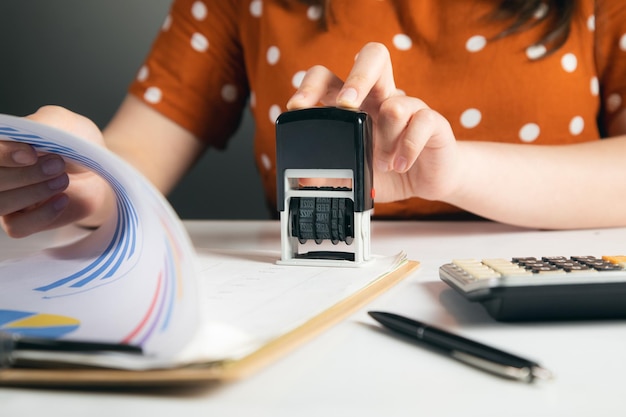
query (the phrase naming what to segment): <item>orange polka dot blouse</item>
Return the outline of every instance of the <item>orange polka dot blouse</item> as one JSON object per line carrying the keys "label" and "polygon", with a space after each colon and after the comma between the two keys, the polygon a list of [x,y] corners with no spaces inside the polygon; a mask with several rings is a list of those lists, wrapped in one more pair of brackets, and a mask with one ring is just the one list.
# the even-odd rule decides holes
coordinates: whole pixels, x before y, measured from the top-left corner
{"label": "orange polka dot blouse", "polygon": [[[501,22],[486,22],[484,18],[499,2],[494,0],[330,0],[326,30],[320,25],[321,9],[293,1],[289,7],[276,0],[175,0],[149,55],[129,91],[213,147],[223,148],[238,125],[245,106],[249,104],[256,123],[254,152],[269,204],[275,205],[276,187],[274,122],[299,84],[306,70],[316,64],[326,65],[342,78],[349,72],[356,54],[365,43],[375,41],[385,44],[390,51],[397,86],[408,94],[422,99],[449,120],[458,140],[476,140],[536,144],[561,144],[598,140],[617,112],[623,108],[626,94],[626,3],[622,0],[580,0],[567,42],[553,54],[547,54],[544,46],[536,43],[545,28],[542,23],[516,35],[495,39],[505,25]],[[405,201],[376,205],[375,215],[379,217],[414,218],[458,212],[456,208],[437,202],[410,199]],[[545,7],[539,7],[536,17],[546,12]]]}

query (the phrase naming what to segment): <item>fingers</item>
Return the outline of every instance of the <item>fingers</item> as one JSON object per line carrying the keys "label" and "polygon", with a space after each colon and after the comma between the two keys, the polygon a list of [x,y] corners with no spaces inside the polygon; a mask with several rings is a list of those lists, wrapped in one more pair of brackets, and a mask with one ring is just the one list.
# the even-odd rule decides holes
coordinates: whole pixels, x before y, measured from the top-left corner
{"label": "fingers", "polygon": [[438,113],[430,108],[421,100],[414,98],[402,96],[396,96],[385,101],[381,106],[376,129],[375,162],[377,169],[382,172],[393,171],[400,173],[406,172],[413,166],[424,149],[434,150],[448,145],[455,141],[452,131],[446,119]]}
{"label": "fingers", "polygon": [[6,191],[0,194],[0,215],[3,216],[18,211],[24,210],[30,207],[48,199],[64,191],[69,186],[69,178],[67,174],[62,174],[47,181]]}
{"label": "fingers", "polygon": [[325,105],[334,105],[335,99],[343,85],[343,81],[325,67],[319,65],[313,67],[307,71],[297,91],[288,102],[286,106],[289,110],[311,107],[315,106],[321,103]]}
{"label": "fingers", "polygon": [[44,155],[39,158],[36,164],[20,168],[0,167],[0,216],[2,216],[2,225],[8,235],[15,237],[22,237],[43,229],[42,225],[44,226],[52,222],[60,215],[67,205],[69,199],[62,193],[69,185],[69,176],[64,172],[65,164],[62,158],[55,155]]}
{"label": "fingers", "polygon": [[[373,111],[377,108],[379,103],[397,94],[389,52],[383,44],[377,43],[368,43],[359,53],[351,70],[336,98],[336,104],[341,107],[354,108],[356,109],[361,108],[368,112]],[[366,100],[372,103],[372,108],[366,104]]]}
{"label": "fingers", "polygon": [[32,165],[37,161],[37,155],[35,150],[30,145],[14,142],[4,141],[0,141],[0,166],[11,167],[16,167]]}
{"label": "fingers", "polygon": [[[91,172],[85,172],[77,175],[71,175],[71,181],[64,182],[67,176],[63,174],[58,180],[60,189],[55,191],[51,197],[45,198],[47,191],[37,189],[41,184],[30,186],[0,194],[0,201],[4,201],[4,196],[24,202],[40,193],[41,199],[33,204],[0,217],[0,224],[11,237],[23,237],[41,231],[51,229],[80,221],[85,225],[97,227],[115,210],[115,197],[112,190],[106,180]],[[89,220],[85,219],[103,208],[101,217],[93,217]]]}
{"label": "fingers", "polygon": [[377,43],[368,43],[358,54],[349,75],[344,82],[328,69],[322,66],[316,66],[308,70],[297,91],[287,103],[287,109],[295,109],[315,106],[319,103],[347,108],[362,109],[371,114],[376,114],[379,106],[385,99],[399,94],[395,84],[389,52],[383,44]]}
{"label": "fingers", "polygon": [[33,150],[30,146],[17,143],[0,142],[0,148],[10,157],[2,159],[4,166],[0,166],[0,216],[4,216],[14,212],[24,210],[56,195],[66,189],[69,183],[69,179],[65,171],[66,164],[62,158],[56,155],[43,155],[39,157],[35,154],[33,164],[23,164],[16,166],[11,160],[11,156],[18,152],[23,152],[28,155],[28,162],[30,162],[30,157]]}
{"label": "fingers", "polygon": [[[29,145],[5,141],[0,136],[0,226],[12,237],[23,237],[44,230],[75,222],[92,214],[101,207],[106,192],[98,190],[104,181],[100,179],[94,181],[96,175],[79,167],[66,163],[60,156],[51,154],[39,154]],[[58,106],[44,106],[27,118],[79,136],[100,145],[104,145],[102,134],[96,125],[88,119],[84,117]]]}
{"label": "fingers", "polygon": [[60,156],[48,154],[42,156],[37,159],[35,164],[20,168],[16,167],[0,167],[0,192],[14,189],[38,183],[49,181],[64,173],[66,166],[65,162]]}
{"label": "fingers", "polygon": [[103,144],[102,134],[99,129],[90,119],[59,106],[48,105],[40,108],[34,113],[25,117],[27,118],[56,128],[73,134],[81,138],[87,139],[99,144]]}
{"label": "fingers", "polygon": [[69,197],[64,194],[58,194],[46,201],[22,210],[11,213],[0,218],[1,225],[9,236],[16,238],[21,238],[46,229],[62,216],[69,203]]}

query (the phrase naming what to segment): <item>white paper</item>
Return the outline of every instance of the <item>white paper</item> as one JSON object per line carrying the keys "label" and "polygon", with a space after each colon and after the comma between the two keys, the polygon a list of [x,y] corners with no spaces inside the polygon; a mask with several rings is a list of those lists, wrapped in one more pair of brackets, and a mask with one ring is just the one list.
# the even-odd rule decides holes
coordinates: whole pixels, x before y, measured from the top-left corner
{"label": "white paper", "polygon": [[[135,170],[111,152],[58,130],[19,118],[0,115],[0,139],[29,143],[41,152],[61,154],[67,160],[86,166],[109,181],[117,196],[117,214],[97,230],[66,246],[49,248],[24,257],[0,261],[0,330],[27,335],[76,340],[142,345],[145,355],[141,357],[116,354],[101,355],[56,353],[48,360],[132,369],[160,368],[241,358],[275,338],[298,327],[357,291],[364,288],[406,260],[404,254],[387,257],[377,257],[365,268],[349,268],[277,265],[281,251],[248,253],[200,250],[196,253],[184,227],[165,199]],[[46,353],[26,351],[19,357],[40,360],[46,359]]]}
{"label": "white paper", "polygon": [[29,143],[40,152],[58,154],[68,161],[80,164],[99,174],[110,183],[117,197],[117,214],[108,220],[107,224],[70,246],[44,250],[25,259],[0,262],[0,329],[29,335],[134,344],[142,346],[147,354],[163,358],[173,357],[189,341],[198,324],[197,282],[194,250],[182,224],[160,193],[131,166],[109,151],[59,130],[21,118],[0,115],[0,139]]}

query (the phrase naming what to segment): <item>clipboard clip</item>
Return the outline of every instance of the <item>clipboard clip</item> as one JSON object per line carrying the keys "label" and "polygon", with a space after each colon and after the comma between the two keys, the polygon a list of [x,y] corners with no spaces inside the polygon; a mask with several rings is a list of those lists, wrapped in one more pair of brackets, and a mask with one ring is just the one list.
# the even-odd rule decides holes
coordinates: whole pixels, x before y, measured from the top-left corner
{"label": "clipboard clip", "polygon": [[143,349],[139,346],[124,344],[106,343],[100,342],[69,340],[62,340],[42,337],[24,336],[16,333],[4,332],[0,332],[0,369],[24,365],[31,361],[38,362],[37,358],[47,362],[55,362],[54,357],[58,355],[75,354],[88,354],[119,353],[135,355],[143,355]]}

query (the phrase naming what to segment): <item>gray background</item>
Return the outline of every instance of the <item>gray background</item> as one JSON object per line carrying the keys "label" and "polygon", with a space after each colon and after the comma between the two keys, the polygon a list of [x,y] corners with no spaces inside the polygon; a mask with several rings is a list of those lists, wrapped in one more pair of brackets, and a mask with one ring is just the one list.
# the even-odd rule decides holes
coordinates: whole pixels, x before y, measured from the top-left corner
{"label": "gray background", "polygon": [[[126,93],[126,89],[146,55],[168,11],[171,0],[0,0],[0,112],[21,116],[31,113],[44,104],[61,105],[88,117],[102,128],[110,119]],[[226,151],[209,150],[168,198],[182,218],[232,219],[261,219],[271,217],[264,200],[260,180],[256,172],[252,151],[253,122],[248,112],[242,125]]]}

